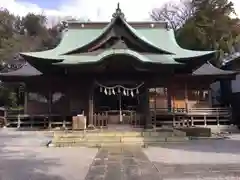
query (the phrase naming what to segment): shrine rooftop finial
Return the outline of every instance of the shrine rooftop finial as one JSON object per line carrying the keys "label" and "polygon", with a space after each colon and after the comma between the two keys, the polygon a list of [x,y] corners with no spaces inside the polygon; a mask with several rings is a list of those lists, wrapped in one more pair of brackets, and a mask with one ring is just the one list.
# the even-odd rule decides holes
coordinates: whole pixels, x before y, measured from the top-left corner
{"label": "shrine rooftop finial", "polygon": [[113,13],[112,17],[115,18],[120,17],[124,19],[125,19],[125,15],[123,14],[121,9],[120,8],[120,4],[118,1],[117,6],[115,13]]}

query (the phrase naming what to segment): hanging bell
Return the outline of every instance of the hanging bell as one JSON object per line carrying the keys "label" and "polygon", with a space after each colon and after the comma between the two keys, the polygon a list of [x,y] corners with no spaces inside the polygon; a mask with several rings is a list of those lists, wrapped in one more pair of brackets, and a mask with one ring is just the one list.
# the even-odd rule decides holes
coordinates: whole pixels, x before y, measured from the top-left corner
{"label": "hanging bell", "polygon": [[109,95],[108,94],[106,87],[104,91],[105,95]]}
{"label": "hanging bell", "polygon": [[124,88],[123,95],[126,96],[126,90]]}
{"label": "hanging bell", "polygon": [[115,91],[116,90],[112,89],[112,94],[115,95]]}
{"label": "hanging bell", "polygon": [[107,94],[111,95],[112,93],[111,89],[109,89],[109,93]]}
{"label": "hanging bell", "polygon": [[119,86],[118,89],[118,93],[121,93],[121,90]]}
{"label": "hanging bell", "polygon": [[131,96],[134,97],[134,94],[132,89],[131,92]]}
{"label": "hanging bell", "polygon": [[103,92],[103,88],[101,86],[100,88],[100,92]]}
{"label": "hanging bell", "polygon": [[137,88],[136,90],[136,94],[139,94],[139,90]]}

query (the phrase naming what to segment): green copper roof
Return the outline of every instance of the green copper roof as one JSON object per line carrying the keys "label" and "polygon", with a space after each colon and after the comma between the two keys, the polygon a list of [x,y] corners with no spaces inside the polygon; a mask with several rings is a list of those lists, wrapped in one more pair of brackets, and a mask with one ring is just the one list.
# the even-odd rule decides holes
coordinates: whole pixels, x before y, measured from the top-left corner
{"label": "green copper roof", "polygon": [[[153,26],[148,28],[140,28],[134,29],[131,25],[127,23],[123,16],[120,9],[117,9],[113,16],[112,20],[106,27],[101,29],[99,28],[88,28],[90,27],[75,28],[71,27],[65,32],[61,41],[59,45],[55,48],[51,50],[39,52],[19,53],[25,57],[35,58],[41,60],[45,59],[46,60],[56,60],[71,59],[71,57],[67,57],[61,56],[65,54],[73,51],[87,45],[104,36],[115,23],[119,20],[128,28],[129,32],[133,34],[135,37],[137,39],[160,51],[161,53],[166,54],[171,54],[170,59],[191,59],[195,57],[198,57],[214,53],[214,51],[197,51],[187,50],[180,47],[177,43],[175,39],[174,32],[170,30],[165,27],[158,28]],[[81,62],[87,62],[88,60],[92,62],[97,59],[102,59],[98,57],[92,58],[82,56]],[[157,55],[153,58],[147,58],[154,63],[159,63],[157,62],[163,61],[161,59],[155,60],[158,56]],[[141,61],[147,61],[142,57]],[[170,64],[173,62],[169,62]]]}
{"label": "green copper roof", "polygon": [[190,58],[197,57],[213,53],[217,52],[215,51],[197,51],[184,49],[180,47],[176,41],[175,36],[173,30],[169,29],[169,30],[161,28],[155,28],[151,29],[139,29],[139,33],[140,33],[150,41],[157,45],[158,46],[164,46],[164,49],[170,52],[174,53],[173,58],[176,59],[186,59]]}
{"label": "green copper roof", "polygon": [[213,76],[220,75],[236,75],[237,73],[236,71],[224,70],[218,68],[211,64],[211,63],[208,62],[204,64],[199,68],[192,73],[192,75],[199,76],[203,75],[206,76],[210,76],[215,75]]}
{"label": "green copper roof", "polygon": [[98,55],[91,55],[93,56],[87,55],[64,55],[60,56],[64,61],[56,63],[53,64],[60,65],[80,64],[91,63],[93,63],[98,62],[112,56],[119,55],[125,55],[130,56],[142,62],[149,63],[169,64],[183,64],[178,62],[177,62],[169,55],[149,54],[141,54],[137,52],[127,49],[112,49],[105,51]]}
{"label": "green copper roof", "polygon": [[[68,31],[64,33],[62,40],[58,46],[54,49],[46,51],[39,52],[35,52],[21,53],[22,55],[45,59],[62,59],[58,56],[60,55],[70,51],[76,49],[76,47],[81,47],[96,39],[97,37],[101,35],[102,31],[101,29],[69,29]],[[214,53],[214,51],[199,51],[187,50],[180,47],[176,42],[174,34],[172,30],[168,30],[161,28],[151,28],[153,29],[145,28],[146,29],[142,28],[134,31],[136,32],[143,37],[149,41],[153,42],[156,46],[161,47],[165,50],[173,53],[173,58],[176,59],[188,58],[197,57],[209,54]]]}
{"label": "green copper roof", "polygon": [[68,31],[64,32],[62,39],[59,45],[55,48],[50,50],[37,52],[33,52],[21,53],[20,54],[33,57],[45,59],[45,58],[50,59],[62,59],[58,56],[72,50],[76,48],[76,47],[80,47],[85,45],[91,41],[92,41],[101,35],[102,29],[69,29]]}

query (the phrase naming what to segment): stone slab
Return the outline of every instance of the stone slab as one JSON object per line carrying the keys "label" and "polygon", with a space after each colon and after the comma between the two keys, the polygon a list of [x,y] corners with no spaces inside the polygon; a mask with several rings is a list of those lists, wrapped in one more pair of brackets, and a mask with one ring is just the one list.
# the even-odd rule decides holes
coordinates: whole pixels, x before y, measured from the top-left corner
{"label": "stone slab", "polygon": [[[96,177],[100,175],[101,179],[106,180],[143,180],[147,179],[154,180],[159,180],[160,178],[157,170],[153,166],[153,165],[139,147],[133,146],[122,146],[116,147],[107,147],[101,148],[95,158],[95,162],[91,166],[95,168],[90,168],[85,180],[89,180],[93,177]],[[101,167],[102,171],[101,173],[98,173],[93,170],[97,167]]]}

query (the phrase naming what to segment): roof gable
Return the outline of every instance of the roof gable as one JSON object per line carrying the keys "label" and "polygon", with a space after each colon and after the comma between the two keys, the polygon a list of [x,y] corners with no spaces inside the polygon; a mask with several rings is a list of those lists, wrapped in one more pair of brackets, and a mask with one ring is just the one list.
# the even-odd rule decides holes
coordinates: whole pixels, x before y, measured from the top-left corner
{"label": "roof gable", "polygon": [[[80,56],[84,52],[78,52],[81,48],[88,47],[93,47],[93,45],[99,45],[95,42],[104,42],[103,40],[111,37],[113,28],[115,26],[119,23],[123,26],[125,30],[129,32],[136,42],[141,43],[142,48],[150,47],[156,51],[150,53],[161,54],[166,54],[170,55],[170,58],[182,63],[189,63],[185,61],[187,60],[194,59],[198,61],[199,57],[208,55],[205,59],[212,57],[215,51],[197,51],[187,50],[180,47],[177,43],[175,39],[174,32],[167,28],[167,23],[153,23],[155,22],[149,23],[144,22],[140,23],[129,23],[125,21],[124,15],[119,7],[118,7],[113,15],[111,22],[106,25],[105,23],[89,23],[69,22],[70,25],[68,30],[64,34],[62,39],[59,45],[55,48],[47,51],[37,52],[21,53],[27,61],[29,57],[29,59],[38,61],[39,60],[47,60],[55,64],[57,59],[59,63],[65,59],[67,59],[66,55],[74,55],[74,53],[79,53]],[[126,49],[127,46],[122,45],[118,41],[118,45],[105,50],[114,49],[117,47],[117,49]],[[129,48],[132,50],[138,52],[138,50]],[[202,62],[202,64],[207,61],[206,60]],[[147,53],[145,52],[139,52],[141,53]],[[105,24],[106,26],[102,28]],[[158,63],[154,61],[153,63]],[[126,40],[124,43],[126,44]],[[192,61],[194,65],[194,61]]]}

